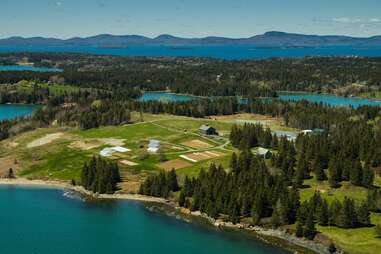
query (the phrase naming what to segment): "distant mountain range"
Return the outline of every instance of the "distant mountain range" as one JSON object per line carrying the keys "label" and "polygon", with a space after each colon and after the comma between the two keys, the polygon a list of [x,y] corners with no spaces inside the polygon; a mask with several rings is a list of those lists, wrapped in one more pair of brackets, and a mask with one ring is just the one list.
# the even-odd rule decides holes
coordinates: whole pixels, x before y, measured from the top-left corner
{"label": "distant mountain range", "polygon": [[84,38],[76,37],[68,39],[62,39],[38,37],[25,38],[21,37],[12,37],[5,39],[0,39],[0,46],[84,46],[107,47],[126,47],[136,45],[157,45],[180,46],[209,45],[248,45],[260,47],[306,47],[329,46],[362,46],[366,47],[381,46],[381,36],[377,36],[365,38],[360,38],[345,36],[336,36],[332,35],[328,36],[297,34],[273,31],[261,35],[257,35],[249,38],[242,38],[236,39],[221,37],[187,38],[182,38],[169,35],[161,35],[155,38],[149,38],[144,36],[134,35],[117,35],[103,34]]}

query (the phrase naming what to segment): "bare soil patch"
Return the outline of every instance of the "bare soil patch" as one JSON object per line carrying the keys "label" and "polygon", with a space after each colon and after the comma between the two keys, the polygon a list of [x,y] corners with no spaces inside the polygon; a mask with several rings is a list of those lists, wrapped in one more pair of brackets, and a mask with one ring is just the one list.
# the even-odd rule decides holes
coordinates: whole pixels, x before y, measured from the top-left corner
{"label": "bare soil patch", "polygon": [[263,115],[255,114],[251,114],[245,113],[247,114],[228,115],[224,116],[211,116],[210,118],[215,120],[222,121],[226,121],[230,122],[234,121],[240,123],[246,123],[244,122],[251,123],[261,123],[261,124],[270,126],[273,125],[283,125],[283,119],[278,117],[274,117]]}
{"label": "bare soil patch", "polygon": [[120,163],[127,166],[136,166],[139,164],[128,160],[122,160],[118,162]]}
{"label": "bare soil patch", "polygon": [[41,138],[35,140],[27,144],[27,148],[33,148],[45,145],[51,143],[56,140],[60,138],[65,134],[61,132],[58,133],[48,134]]}
{"label": "bare soil patch", "polygon": [[97,148],[103,145],[118,146],[123,146],[124,144],[124,139],[106,138],[99,139],[93,138],[89,138],[91,139],[84,139],[73,141],[70,145],[71,147],[83,150],[90,150],[96,148]]}
{"label": "bare soil patch", "polygon": [[182,159],[177,159],[173,160],[157,164],[157,166],[167,171],[169,171],[173,169],[178,169],[188,167],[192,165],[192,164]]}
{"label": "bare soil patch", "polygon": [[203,141],[196,139],[193,140],[187,141],[182,143],[182,145],[183,145],[193,148],[198,149],[209,148],[213,146]]}
{"label": "bare soil patch", "polygon": [[99,142],[93,141],[81,140],[77,140],[79,141],[75,141],[70,144],[71,147],[76,148],[83,150],[90,150],[98,147],[102,144]]}
{"label": "bare soil patch", "polygon": [[123,146],[124,144],[125,139],[124,141],[124,139],[108,138],[102,138],[100,139],[96,139],[99,140],[101,143],[102,141],[102,144],[114,146]]}
{"label": "bare soil patch", "polygon": [[119,190],[118,193],[122,193],[135,194],[139,192],[140,185],[141,185],[139,181],[130,181],[130,180],[128,181],[119,183],[118,186],[120,188],[120,192]]}

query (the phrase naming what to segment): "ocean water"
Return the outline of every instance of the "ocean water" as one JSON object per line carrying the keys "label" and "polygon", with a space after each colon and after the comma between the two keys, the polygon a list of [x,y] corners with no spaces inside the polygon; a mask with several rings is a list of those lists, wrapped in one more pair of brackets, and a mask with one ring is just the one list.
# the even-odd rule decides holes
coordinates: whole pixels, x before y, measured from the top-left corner
{"label": "ocean water", "polygon": [[43,72],[62,72],[62,70],[60,69],[55,68],[37,67],[31,66],[13,65],[0,65],[0,71],[24,71]]}
{"label": "ocean water", "polygon": [[142,46],[130,46],[126,48],[103,48],[91,46],[83,46],[79,47],[69,46],[60,47],[20,46],[0,46],[0,52],[66,52],[85,53],[105,55],[134,56],[142,56],[159,57],[163,56],[170,57],[206,57],[230,60],[261,59],[280,57],[293,57],[316,56],[381,56],[381,47],[362,47],[340,46],[325,47],[273,48],[259,48],[254,46],[242,45],[225,45],[205,46],[203,45],[187,47],[155,46],[144,45]]}
{"label": "ocean water", "polygon": [[8,186],[0,186],[0,254],[7,254],[105,254],[133,253],[146,254],[179,254],[282,254],[289,253],[280,249],[264,244],[246,233],[221,231],[204,225],[189,223],[166,215],[148,211],[142,203],[130,201],[110,201],[99,203],[85,202],[77,198],[69,198],[63,195],[65,191],[59,190],[30,187]]}
{"label": "ocean water", "polygon": [[13,119],[15,118],[24,116],[29,115],[35,110],[36,110],[37,106],[31,105],[8,105],[0,104],[0,121],[2,120],[9,119]]}

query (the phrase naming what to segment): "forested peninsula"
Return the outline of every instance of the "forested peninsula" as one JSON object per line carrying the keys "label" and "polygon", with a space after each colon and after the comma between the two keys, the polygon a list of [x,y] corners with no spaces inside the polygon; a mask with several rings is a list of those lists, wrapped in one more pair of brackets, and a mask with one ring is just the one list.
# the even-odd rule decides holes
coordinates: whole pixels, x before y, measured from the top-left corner
{"label": "forested peninsula", "polygon": [[[0,165],[1,175],[21,178],[65,181],[94,193],[112,195],[132,193],[166,199],[188,213],[202,213],[215,221],[281,230],[297,238],[322,243],[325,253],[341,250],[350,253],[371,253],[381,247],[381,107],[365,105],[358,107],[337,107],[306,101],[283,101],[278,98],[278,91],[285,90],[333,93],[347,96],[378,95],[381,87],[381,58],[323,57],[312,57],[293,59],[274,59],[251,61],[227,61],[199,58],[162,58],[102,56],[62,53],[17,53],[0,55],[0,64],[11,65],[25,60],[37,66],[60,68],[62,72],[3,71],[0,76],[0,104],[32,104],[39,105],[33,114],[24,117],[0,121]],[[194,95],[191,100],[181,101],[160,99],[145,101],[138,99],[147,91],[161,91]],[[364,236],[368,249],[364,251],[356,239],[358,235]]]}

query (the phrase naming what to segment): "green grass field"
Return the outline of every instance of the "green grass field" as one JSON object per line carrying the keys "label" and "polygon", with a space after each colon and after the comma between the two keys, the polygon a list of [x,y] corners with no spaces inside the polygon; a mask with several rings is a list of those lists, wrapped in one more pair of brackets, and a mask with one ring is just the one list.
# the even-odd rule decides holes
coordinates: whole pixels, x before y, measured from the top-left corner
{"label": "green grass field", "polygon": [[[375,232],[374,227],[370,227],[353,229],[342,229],[335,227],[324,227],[318,226],[317,229],[324,234],[336,242],[346,253],[361,254],[373,254],[381,252],[381,239],[377,238]],[[374,214],[374,212],[371,216],[371,222],[374,224],[381,224],[381,214]]]}
{"label": "green grass field", "polygon": [[[48,88],[50,93],[55,95],[59,95],[65,93],[78,92],[79,90],[86,91],[90,91],[95,89],[87,88],[82,88],[74,86],[66,85],[55,83],[37,83],[38,87],[43,88]],[[35,83],[36,82],[23,80],[24,81],[20,81],[17,85],[11,87],[14,89],[18,91],[27,92],[32,92]]]}
{"label": "green grass field", "polygon": [[[318,231],[335,241],[346,253],[367,254],[379,253],[381,249],[381,239],[376,237],[374,226],[354,229],[344,229],[336,227],[329,227],[317,226]],[[359,203],[366,200],[367,192],[367,188],[352,185],[348,182],[343,182],[341,188],[330,188],[327,181],[318,182],[314,179],[305,180],[304,184],[309,187],[300,190],[301,200],[309,200],[314,194],[317,191],[330,202],[336,199],[341,201],[346,197],[352,198]],[[371,223],[374,225],[381,224],[381,214],[371,213]],[[377,176],[375,179],[375,186],[381,187],[381,177]]]}
{"label": "green grass field", "polygon": [[[79,180],[82,167],[85,162],[94,155],[98,155],[103,148],[117,145],[115,142],[131,150],[131,152],[111,157],[115,161],[126,160],[139,164],[135,166],[121,166],[122,173],[126,175],[130,174],[141,175],[142,180],[148,173],[160,170],[157,165],[160,161],[158,155],[151,154],[143,160],[138,157],[146,150],[146,145],[151,138],[161,140],[162,148],[168,160],[178,159],[184,153],[218,149],[227,141],[213,139],[201,136],[198,132],[199,125],[213,121],[165,115],[157,115],[145,114],[143,119],[147,122],[118,126],[109,126],[84,131],[70,128],[52,128],[40,129],[26,133],[0,143],[1,157],[15,159],[17,163],[16,167],[19,176],[36,179],[72,180],[71,179]],[[230,154],[229,149],[223,149],[225,156],[198,162],[189,167],[178,169],[180,177],[187,175],[196,176],[202,167],[207,167],[209,163],[213,162],[226,165]],[[60,138],[36,147],[28,148],[30,143],[45,137],[50,134],[62,133]],[[181,143],[195,139],[208,143],[211,147],[197,149],[185,146]],[[213,122],[213,125],[226,131],[230,128],[229,124]],[[141,117],[135,112],[131,115],[135,121]]]}

